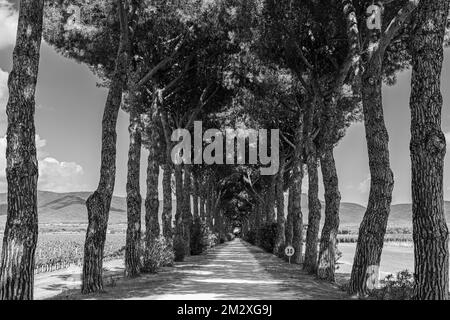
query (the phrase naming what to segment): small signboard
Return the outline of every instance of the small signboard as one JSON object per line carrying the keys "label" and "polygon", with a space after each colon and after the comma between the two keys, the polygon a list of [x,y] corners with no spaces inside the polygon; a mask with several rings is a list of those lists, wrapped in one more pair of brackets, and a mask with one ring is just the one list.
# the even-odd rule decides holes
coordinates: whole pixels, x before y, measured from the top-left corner
{"label": "small signboard", "polygon": [[295,249],[291,246],[286,246],[285,251],[286,256],[289,258],[289,263],[290,265],[290,260],[293,255],[294,255],[295,251]]}

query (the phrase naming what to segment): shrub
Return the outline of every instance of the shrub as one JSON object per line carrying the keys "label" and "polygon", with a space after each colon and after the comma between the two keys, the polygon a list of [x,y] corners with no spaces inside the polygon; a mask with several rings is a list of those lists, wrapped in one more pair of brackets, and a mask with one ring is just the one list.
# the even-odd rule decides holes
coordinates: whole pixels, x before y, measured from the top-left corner
{"label": "shrub", "polygon": [[194,222],[192,229],[191,236],[191,255],[198,255],[202,253],[211,247],[215,245],[215,238],[212,233],[207,223],[199,218],[197,218]]}
{"label": "shrub", "polygon": [[171,242],[167,240],[162,236],[152,240],[150,247],[145,250],[144,262],[142,270],[144,272],[152,273],[156,273],[161,267],[165,266],[169,266],[173,265],[174,259],[174,253],[170,243]]}
{"label": "shrub", "polygon": [[382,288],[380,289],[373,290],[370,295],[376,299],[381,300],[407,300],[411,299],[413,292],[413,275],[407,269],[398,273],[396,279],[392,274],[387,276],[384,280],[381,281]]}
{"label": "shrub", "polygon": [[256,245],[256,240],[257,234],[255,230],[250,230],[245,234],[245,238],[244,240],[253,245]]}
{"label": "shrub", "polygon": [[174,256],[174,261],[179,262],[180,262],[184,261],[185,255],[185,245],[183,240],[181,236],[175,234],[173,246]]}
{"label": "shrub", "polygon": [[231,241],[235,239],[235,235],[232,233],[227,233],[226,236],[227,241]]}
{"label": "shrub", "polygon": [[272,253],[274,248],[277,230],[277,224],[275,223],[265,223],[260,229],[258,238],[258,243],[261,248],[268,252]]}

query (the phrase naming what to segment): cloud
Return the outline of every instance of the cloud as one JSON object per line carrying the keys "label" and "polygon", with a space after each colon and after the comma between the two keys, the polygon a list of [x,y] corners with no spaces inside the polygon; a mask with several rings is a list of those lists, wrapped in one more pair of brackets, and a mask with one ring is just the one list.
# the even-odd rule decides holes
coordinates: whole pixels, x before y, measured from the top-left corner
{"label": "cloud", "polygon": [[0,42],[0,50],[10,46],[14,45],[16,37],[18,18],[18,12],[14,10],[13,5],[6,0],[0,0],[0,35],[1,33]]}
{"label": "cloud", "polygon": [[369,174],[363,181],[359,183],[357,190],[361,193],[363,194],[367,194],[370,190],[371,178]]}
{"label": "cloud", "polygon": [[[39,135],[36,135],[36,142],[37,154],[39,162],[39,170],[38,189],[57,192],[65,192],[85,190],[87,186],[83,183],[84,173],[83,168],[75,162],[63,162],[49,156],[47,152],[44,150],[47,143],[45,139],[40,138]],[[6,136],[0,138],[0,192],[6,192],[7,188],[5,168],[6,170]]]}
{"label": "cloud", "polygon": [[448,133],[445,133],[445,137],[447,146],[447,152],[449,152],[450,150],[450,132],[446,132]]}

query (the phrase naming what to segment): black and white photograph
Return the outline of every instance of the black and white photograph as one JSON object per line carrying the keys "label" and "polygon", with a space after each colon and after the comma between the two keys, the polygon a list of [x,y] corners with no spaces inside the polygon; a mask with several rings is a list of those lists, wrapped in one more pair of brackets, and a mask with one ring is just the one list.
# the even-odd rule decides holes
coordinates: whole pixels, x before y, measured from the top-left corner
{"label": "black and white photograph", "polygon": [[449,300],[450,139],[450,0],[0,0],[0,240],[0,300],[149,300],[166,319],[239,318],[265,319],[279,316],[282,308],[296,310],[308,301],[327,300],[357,303],[378,300]]}

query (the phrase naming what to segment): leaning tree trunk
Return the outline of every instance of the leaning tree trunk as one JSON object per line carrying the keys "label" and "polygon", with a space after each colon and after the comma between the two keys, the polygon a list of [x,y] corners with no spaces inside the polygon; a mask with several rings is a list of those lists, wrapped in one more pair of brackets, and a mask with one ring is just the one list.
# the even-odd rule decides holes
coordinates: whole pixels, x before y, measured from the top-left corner
{"label": "leaning tree trunk", "polygon": [[146,227],[145,240],[144,265],[147,266],[148,264],[149,255],[152,244],[156,238],[160,236],[159,213],[159,196],[158,192],[159,170],[159,165],[157,159],[158,155],[154,144],[152,144],[149,149],[147,172],[147,191],[145,203],[145,211],[146,209],[145,220]]}
{"label": "leaning tree trunk", "polygon": [[293,230],[292,239],[292,245],[295,251],[293,256],[292,261],[297,264],[301,264],[303,261],[303,254],[302,256],[303,248],[303,215],[301,209],[302,186],[303,174],[303,166],[300,164],[299,166],[294,168],[294,180],[292,186],[292,193],[293,197],[292,202],[292,225]]}
{"label": "leaning tree trunk", "polygon": [[444,159],[446,151],[446,142],[441,127],[442,96],[440,89],[440,82],[443,59],[443,42],[449,9],[449,1],[421,0],[419,5],[413,32],[412,51],[412,81],[410,106],[411,110],[411,145],[410,143],[412,171],[413,231],[415,266],[415,277],[414,298],[418,300],[444,300],[449,298],[449,256],[448,239],[449,235],[444,213],[443,188],[443,177]]}
{"label": "leaning tree trunk", "polygon": [[163,179],[162,183],[163,197],[163,201],[162,224],[162,228],[163,236],[168,240],[172,240],[173,235],[172,222],[172,168],[170,164],[164,164],[163,169]]}
{"label": "leaning tree trunk", "polygon": [[280,158],[282,164],[279,171],[277,175],[276,183],[277,205],[277,231],[273,253],[277,255],[282,255],[286,240],[285,235],[285,225],[284,200],[284,189],[283,191],[284,183],[284,159]]}
{"label": "leaning tree trunk", "polygon": [[127,193],[127,226],[125,252],[125,275],[128,277],[135,277],[140,274],[141,264],[140,260],[141,252],[141,210],[142,200],[140,192],[140,165],[142,141],[140,123],[139,125],[140,116],[135,106],[132,106],[130,113],[130,119],[129,132],[130,140],[128,158],[128,168],[126,189]]}
{"label": "leaning tree trunk", "polygon": [[[88,224],[84,249],[84,257],[82,281],[82,293],[85,294],[96,292],[103,291],[103,258],[109,212],[114,189],[116,168],[116,127],[118,115],[122,99],[122,94],[123,88],[126,82],[126,74],[128,63],[128,29],[125,16],[121,11],[121,36],[120,43],[116,59],[116,66],[112,77],[104,111],[102,122],[102,144],[101,157],[100,180],[96,191],[87,199],[86,203],[88,215]],[[120,9],[122,7],[122,2],[118,0]]]}
{"label": "leaning tree trunk", "polygon": [[363,103],[364,121],[366,133],[371,181],[368,205],[362,222],[359,231],[357,246],[352,269],[349,290],[349,294],[358,294],[363,296],[367,294],[367,270],[369,266],[379,266],[391,203],[394,183],[393,173],[390,168],[389,151],[388,145],[389,139],[384,120],[382,101],[382,59],[378,58],[369,65],[363,75],[362,93]]}
{"label": "leaning tree trunk", "polygon": [[288,201],[288,206],[287,210],[288,210],[286,221],[285,233],[285,237],[286,245],[292,245],[293,233],[293,203],[294,197],[293,193],[294,189],[292,186],[289,188]]}
{"label": "leaning tree trunk", "polygon": [[339,211],[341,195],[339,191],[337,171],[333,153],[333,147],[329,147],[324,153],[321,158],[321,168],[323,179],[323,183],[325,191],[325,220],[321,235],[319,254],[317,275],[319,279],[323,279],[333,282],[335,281],[335,266],[337,237],[339,226]]}
{"label": "leaning tree trunk", "polygon": [[318,165],[315,151],[310,153],[307,160],[309,184],[308,185],[308,206],[309,210],[308,219],[308,225],[306,238],[305,257],[303,268],[310,273],[316,273],[317,268],[318,250],[318,242],[319,228],[321,216],[321,205],[318,196]]}
{"label": "leaning tree trunk", "polygon": [[35,91],[38,74],[42,33],[43,12],[44,0],[22,0],[20,3],[16,45],[13,54],[13,67],[8,80],[9,97],[6,109],[8,120],[6,157],[7,161],[6,173],[8,186],[7,193],[7,219],[4,234],[0,270],[0,300],[29,300],[33,298],[35,252],[38,234],[37,197],[38,163],[36,155],[34,118],[35,106]]}

